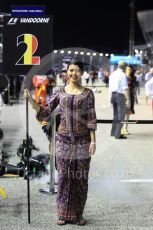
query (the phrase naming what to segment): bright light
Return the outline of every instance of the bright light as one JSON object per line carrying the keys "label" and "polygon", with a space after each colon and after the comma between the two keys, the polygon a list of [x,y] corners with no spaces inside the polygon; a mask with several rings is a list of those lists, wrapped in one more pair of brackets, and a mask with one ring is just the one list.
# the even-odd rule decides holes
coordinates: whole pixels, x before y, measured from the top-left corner
{"label": "bright light", "polygon": [[60,52],[61,54],[64,53],[64,50],[61,50]]}
{"label": "bright light", "polygon": [[135,53],[138,54],[140,52],[136,49],[135,48]]}
{"label": "bright light", "polygon": [[93,52],[93,56],[96,56],[98,54],[94,53]]}
{"label": "bright light", "polygon": [[75,54],[78,54],[78,51],[75,51]]}
{"label": "bright light", "polygon": [[106,52],[105,56],[109,56],[108,52],[107,54]]}
{"label": "bright light", "polygon": [[90,52],[88,52],[87,54],[89,57],[90,53]]}
{"label": "bright light", "polygon": [[84,52],[80,52],[80,55],[84,55]]}
{"label": "bright light", "polygon": [[147,47],[151,47],[151,44],[147,44]]}
{"label": "bright light", "polygon": [[103,53],[98,54],[101,56],[103,56]]}
{"label": "bright light", "polygon": [[68,51],[68,54],[71,54],[72,52],[73,51]]}
{"label": "bright light", "polygon": [[57,53],[57,50],[54,50],[54,53]]}

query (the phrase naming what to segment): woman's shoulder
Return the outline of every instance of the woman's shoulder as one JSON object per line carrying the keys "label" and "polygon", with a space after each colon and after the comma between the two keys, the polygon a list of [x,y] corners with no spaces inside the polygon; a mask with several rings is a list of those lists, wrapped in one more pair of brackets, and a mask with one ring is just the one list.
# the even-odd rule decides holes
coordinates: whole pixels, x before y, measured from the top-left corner
{"label": "woman's shoulder", "polygon": [[88,94],[94,94],[93,90],[89,88],[84,87],[84,91]]}
{"label": "woman's shoulder", "polygon": [[63,92],[64,88],[65,87],[54,87],[53,89],[53,93],[58,93]]}

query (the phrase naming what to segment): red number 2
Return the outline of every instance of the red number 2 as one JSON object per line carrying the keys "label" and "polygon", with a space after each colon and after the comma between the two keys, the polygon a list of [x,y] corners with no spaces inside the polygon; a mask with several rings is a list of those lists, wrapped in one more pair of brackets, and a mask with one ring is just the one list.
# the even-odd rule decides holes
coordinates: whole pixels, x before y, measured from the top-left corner
{"label": "red number 2", "polygon": [[40,65],[40,56],[33,56],[33,55],[36,51],[38,47],[38,41],[36,37],[34,35],[30,34],[22,34],[17,37],[17,45],[18,47],[21,43],[25,43],[27,46],[27,48],[24,54],[20,57],[16,63],[16,65]]}

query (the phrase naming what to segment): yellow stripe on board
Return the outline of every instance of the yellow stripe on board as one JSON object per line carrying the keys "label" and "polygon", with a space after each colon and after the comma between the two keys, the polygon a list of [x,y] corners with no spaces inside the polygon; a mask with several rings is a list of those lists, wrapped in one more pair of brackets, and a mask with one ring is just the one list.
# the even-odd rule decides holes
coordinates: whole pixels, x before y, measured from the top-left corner
{"label": "yellow stripe on board", "polygon": [[24,55],[24,63],[25,65],[32,64],[32,35],[30,34],[25,34],[24,37],[24,41],[27,45],[27,49]]}
{"label": "yellow stripe on board", "polygon": [[19,175],[11,174],[5,174],[1,177],[19,177]]}

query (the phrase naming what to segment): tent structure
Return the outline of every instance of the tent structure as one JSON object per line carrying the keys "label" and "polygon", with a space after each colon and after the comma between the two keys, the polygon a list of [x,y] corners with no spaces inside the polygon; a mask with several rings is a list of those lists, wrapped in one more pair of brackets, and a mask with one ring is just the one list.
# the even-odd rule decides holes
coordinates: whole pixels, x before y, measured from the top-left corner
{"label": "tent structure", "polygon": [[150,63],[152,66],[153,62],[153,10],[147,10],[145,11],[141,11],[137,12],[137,16],[139,24],[143,34],[144,38],[146,42],[146,48],[144,49],[148,50],[148,58],[149,58],[151,63]]}
{"label": "tent structure", "polygon": [[151,45],[153,42],[153,10],[148,10],[146,11],[141,11],[137,13],[137,16],[141,29],[145,39],[148,44],[150,43]]}

